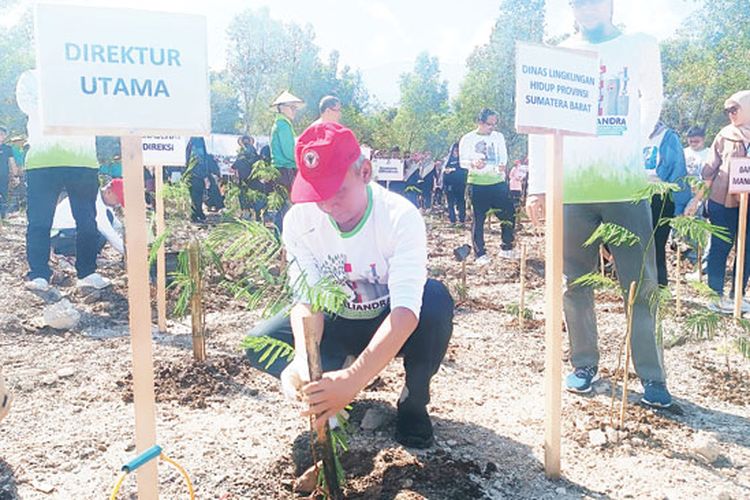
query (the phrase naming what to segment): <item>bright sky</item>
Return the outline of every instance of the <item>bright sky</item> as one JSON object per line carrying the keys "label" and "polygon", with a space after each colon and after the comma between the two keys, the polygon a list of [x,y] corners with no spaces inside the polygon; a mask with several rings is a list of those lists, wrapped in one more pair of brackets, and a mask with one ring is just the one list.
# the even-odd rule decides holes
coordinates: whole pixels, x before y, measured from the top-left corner
{"label": "bright sky", "polygon": [[[269,6],[272,18],[313,25],[324,59],[331,50],[339,50],[342,63],[361,69],[370,94],[382,102],[392,104],[398,100],[398,76],[411,68],[417,55],[425,50],[439,57],[444,78],[449,81],[451,93],[455,94],[465,72],[465,62],[475,46],[486,42],[497,17],[499,0],[408,0],[133,0],[46,0],[52,2],[116,6],[203,14],[207,16],[210,64],[213,69],[224,66],[226,46],[225,32],[234,15],[248,7]],[[632,31],[643,31],[661,39],[668,38],[697,7],[695,0],[615,0],[615,23],[623,23]],[[553,35],[571,31],[573,20],[568,0],[548,0],[548,33]],[[13,12],[0,17],[0,25],[13,21]],[[30,5],[32,0],[23,0],[22,5]]]}

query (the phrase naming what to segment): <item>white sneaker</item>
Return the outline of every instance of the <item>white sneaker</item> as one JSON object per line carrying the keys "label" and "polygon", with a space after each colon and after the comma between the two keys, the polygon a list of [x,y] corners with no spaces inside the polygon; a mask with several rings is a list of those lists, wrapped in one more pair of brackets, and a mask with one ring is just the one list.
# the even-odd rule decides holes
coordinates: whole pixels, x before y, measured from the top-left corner
{"label": "white sneaker", "polygon": [[109,287],[111,285],[111,281],[108,279],[103,277],[97,273],[92,273],[84,278],[77,280],[77,288],[93,288],[99,290]]}
{"label": "white sneaker", "polygon": [[[698,271],[694,271],[686,274],[685,273],[685,277],[686,281],[691,282],[698,282],[699,280],[699,275]],[[705,277],[705,273],[703,273],[704,278]]]}
{"label": "white sneaker", "polygon": [[[747,298],[743,297],[741,305],[741,311],[742,313],[746,313],[750,312],[750,302],[748,302]],[[734,310],[734,297],[731,297],[727,299],[732,305],[732,313]]]}
{"label": "white sneaker", "polygon": [[36,278],[26,282],[25,286],[27,290],[34,291],[45,292],[49,290],[50,286],[47,280],[43,278]]}
{"label": "white sneaker", "polygon": [[491,263],[491,261],[490,257],[486,254],[479,257],[476,259],[475,264],[481,266],[485,266]]}
{"label": "white sneaker", "polygon": [[722,297],[717,301],[713,301],[709,304],[708,308],[712,311],[724,314],[733,314],[734,310],[734,301],[726,297]]}
{"label": "white sneaker", "polygon": [[513,260],[517,260],[519,259],[519,255],[518,254],[517,249],[513,248],[509,250],[507,250],[501,249],[499,253],[500,258]]}

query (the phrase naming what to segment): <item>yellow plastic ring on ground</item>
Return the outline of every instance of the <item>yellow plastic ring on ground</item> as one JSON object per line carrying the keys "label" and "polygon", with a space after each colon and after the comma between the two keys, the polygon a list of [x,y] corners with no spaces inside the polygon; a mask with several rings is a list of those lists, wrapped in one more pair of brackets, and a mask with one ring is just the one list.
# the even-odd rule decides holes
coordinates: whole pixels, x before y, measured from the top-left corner
{"label": "yellow plastic ring on ground", "polygon": [[[178,470],[183,477],[188,488],[189,496],[190,500],[195,500],[195,495],[193,486],[189,476],[184,468],[176,462],[162,453],[160,457],[163,461],[168,463]],[[119,491],[122,485],[129,474],[128,472],[124,472],[119,478],[110,497],[110,500],[116,500]]]}

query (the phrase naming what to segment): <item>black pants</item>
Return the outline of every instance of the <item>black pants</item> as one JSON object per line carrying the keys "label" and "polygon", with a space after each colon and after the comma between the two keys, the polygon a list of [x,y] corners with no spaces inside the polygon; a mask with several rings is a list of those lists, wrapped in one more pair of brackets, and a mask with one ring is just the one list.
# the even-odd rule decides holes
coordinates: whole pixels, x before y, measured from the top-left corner
{"label": "black pants", "polygon": [[191,217],[194,222],[205,220],[205,215],[203,211],[203,200],[205,189],[205,179],[199,176],[191,176],[190,181],[191,211]]}
{"label": "black pants", "polygon": [[651,204],[653,225],[655,230],[654,237],[658,283],[661,286],[668,286],[668,278],[666,256],[666,247],[670,231],[670,224],[658,225],[659,219],[674,217],[675,211],[675,205],[670,196],[662,199],[662,196],[657,195],[652,198]]}
{"label": "black pants", "polygon": [[511,250],[514,240],[515,216],[513,204],[506,182],[492,185],[470,185],[470,192],[473,209],[473,240],[474,250],[477,257],[485,256],[484,225],[487,214],[490,210],[494,210],[496,215],[502,224],[502,249]]}
{"label": "black pants", "polygon": [[[76,249],[77,232],[75,228],[65,229],[59,231],[58,234],[51,238],[51,247],[55,254],[71,257],[76,255],[77,247]],[[96,244],[96,249],[97,255],[101,252],[107,242],[106,238],[99,232]]]}
{"label": "black pants", "polygon": [[211,208],[215,210],[220,210],[225,208],[224,198],[215,179],[213,175],[208,176],[209,182],[209,186],[207,192],[208,199],[207,200],[207,205]]}
{"label": "black pants", "polygon": [[466,214],[466,201],[465,199],[466,183],[445,183],[445,190],[447,198],[449,219],[451,223],[456,223],[456,210],[458,213],[458,219],[460,223],[464,223]]}
{"label": "black pants", "polygon": [[[441,282],[429,279],[424,287],[423,303],[417,328],[406,341],[399,354],[403,358],[408,396],[399,403],[399,408],[422,409],[427,405],[430,399],[430,382],[444,358],[453,328],[454,303],[447,289]],[[323,372],[339,370],[348,355],[359,355],[367,346],[390,311],[385,311],[377,318],[370,320],[350,320],[326,314],[324,330],[320,348]],[[293,336],[288,315],[281,314],[253,328],[250,336],[270,336],[294,346]],[[288,364],[287,360],[278,359],[268,369],[259,359],[261,354],[248,350],[245,354],[253,366],[278,378]]]}
{"label": "black pants", "polygon": [[98,234],[96,223],[96,200],[99,188],[97,169],[81,167],[51,167],[27,170],[27,191],[28,203],[27,210],[28,224],[26,237],[27,251],[27,258],[30,270],[27,278],[31,280],[38,278],[49,280],[52,274],[49,264],[50,246],[50,232],[59,195],[63,190],[67,191],[73,216],[76,223],[77,234],[76,239],[76,268],[78,278],[84,278],[96,271],[97,240]]}
{"label": "black pants", "polygon": [[0,173],[0,219],[5,217],[7,213],[9,205],[9,177]]}

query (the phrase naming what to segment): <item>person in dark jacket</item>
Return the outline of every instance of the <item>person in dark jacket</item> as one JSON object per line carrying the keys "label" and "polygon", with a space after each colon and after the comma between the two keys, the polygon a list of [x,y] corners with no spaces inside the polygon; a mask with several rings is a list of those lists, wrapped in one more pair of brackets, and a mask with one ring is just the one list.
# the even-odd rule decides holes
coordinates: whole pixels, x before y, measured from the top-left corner
{"label": "person in dark jacket", "polygon": [[203,211],[203,199],[209,174],[208,165],[207,152],[205,141],[202,137],[191,137],[186,148],[186,160],[187,170],[186,174],[189,178],[189,186],[191,198],[191,221],[200,223],[205,221],[206,217]]}
{"label": "person in dark jacket", "polygon": [[468,171],[461,167],[459,159],[459,143],[454,143],[451,147],[450,153],[444,168],[444,189],[448,200],[449,219],[452,224],[456,224],[456,210],[458,213],[458,220],[462,225],[465,221],[466,209],[465,195]]}
{"label": "person in dark jacket", "polygon": [[659,222],[664,219],[674,217],[678,206],[680,214],[691,198],[690,188],[685,181],[687,172],[684,153],[679,136],[676,132],[659,120],[649,137],[647,145],[644,149],[645,168],[649,174],[649,178],[654,182],[666,182],[678,184],[682,190],[665,195],[654,195],[651,200],[652,218],[654,230],[654,241],[656,257],[658,284],[663,287],[668,286],[668,281],[666,255],[666,247],[670,231],[670,226]]}

